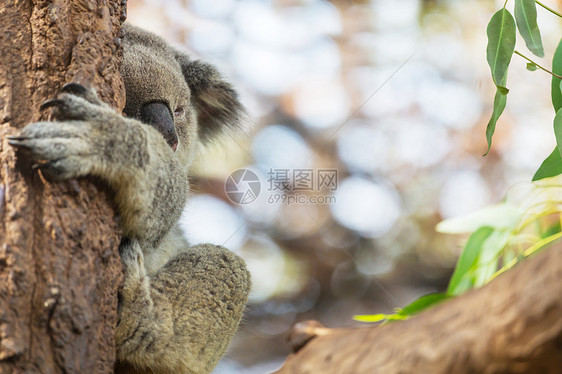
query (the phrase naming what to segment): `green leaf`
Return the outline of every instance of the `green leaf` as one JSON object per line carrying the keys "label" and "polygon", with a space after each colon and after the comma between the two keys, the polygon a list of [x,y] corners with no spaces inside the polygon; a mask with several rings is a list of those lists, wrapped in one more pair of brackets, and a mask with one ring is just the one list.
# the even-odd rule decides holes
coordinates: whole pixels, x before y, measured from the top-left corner
{"label": "green leaf", "polygon": [[558,150],[561,156],[562,154],[562,109],[561,109],[557,111],[557,112],[554,119],[553,124]]}
{"label": "green leaf", "polygon": [[554,235],[561,232],[562,230],[561,224],[560,220],[557,220],[557,221],[550,225],[545,228],[540,234],[541,239],[544,239]]}
{"label": "green leaf", "polygon": [[497,87],[497,91],[494,100],[493,111],[492,116],[487,126],[486,133],[488,148],[485,155],[489,152],[497,121],[503,112],[505,108],[507,100],[506,96],[508,91],[506,87],[507,77],[507,71],[514,51],[515,43],[515,21],[510,13],[507,9],[503,8],[492,16],[487,28],[488,45],[487,46],[487,61],[491,70],[493,80]]}
{"label": "green leaf", "polygon": [[497,90],[503,95],[507,95],[509,93],[509,89],[505,88],[507,87],[500,86],[496,86]]}
{"label": "green leaf", "polygon": [[[554,76],[553,75],[551,86],[551,95],[553,106],[556,112],[562,108],[562,97],[561,86],[562,80]],[[562,75],[562,38],[558,45],[554,54],[552,65],[552,72],[558,75]]]}
{"label": "green leaf", "polygon": [[535,0],[515,0],[515,18],[517,23],[517,27],[526,44],[528,49],[534,54],[539,57],[544,57],[544,52],[539,28],[537,22],[537,14]]}
{"label": "green leaf", "polygon": [[463,233],[471,233],[484,226],[499,229],[513,229],[517,223],[521,221],[522,212],[515,206],[506,202],[492,206],[486,207],[465,216],[450,218],[439,223],[436,228],[437,232],[454,234]]}
{"label": "green leaf", "polygon": [[492,141],[492,137],[495,131],[497,121],[503,112],[505,108],[507,100],[507,96],[501,93],[498,87],[494,99],[493,110],[492,115],[487,125],[486,131],[486,135],[488,146],[487,150],[484,156],[487,155],[491,147]]}
{"label": "green leaf", "polygon": [[408,316],[399,314],[376,314],[372,315],[357,315],[353,316],[353,319],[357,321],[364,322],[379,322],[385,320],[404,320],[408,318]]}
{"label": "green leaf", "polygon": [[535,71],[539,68],[538,67],[536,64],[532,63],[527,63],[528,64],[526,66],[527,70],[531,71]]}
{"label": "green leaf", "polygon": [[562,173],[562,158],[559,152],[557,146],[552,152],[543,162],[539,168],[536,172],[531,181],[537,181],[545,178],[552,177],[558,175]]}
{"label": "green leaf", "polygon": [[408,305],[403,308],[398,310],[397,314],[404,315],[411,315],[419,313],[419,312],[444,300],[452,296],[442,293],[432,293],[423,296],[417,299]]}
{"label": "green leaf", "polygon": [[405,320],[414,315],[434,305],[451,297],[452,296],[442,293],[433,293],[422,296],[405,307],[397,310],[395,314],[384,314],[362,315],[356,315],[352,318],[357,321],[366,322],[394,321],[399,320]]}
{"label": "green leaf", "polygon": [[487,48],[487,60],[490,67],[493,79],[496,86],[500,86],[505,87],[507,79],[507,71],[514,51],[516,35],[515,21],[510,13],[507,9],[502,8],[493,15],[488,25],[487,30],[488,43]]}
{"label": "green leaf", "polygon": [[465,278],[469,271],[477,262],[479,254],[484,243],[492,233],[494,229],[490,227],[481,227],[470,236],[460,256],[448,286],[447,293],[449,295],[458,295],[471,288],[473,284],[469,280]]}
{"label": "green leaf", "polygon": [[488,281],[497,270],[501,252],[502,252],[512,236],[511,230],[495,230],[484,242],[480,251],[477,262],[470,271],[473,283],[473,287],[479,287],[487,283]]}

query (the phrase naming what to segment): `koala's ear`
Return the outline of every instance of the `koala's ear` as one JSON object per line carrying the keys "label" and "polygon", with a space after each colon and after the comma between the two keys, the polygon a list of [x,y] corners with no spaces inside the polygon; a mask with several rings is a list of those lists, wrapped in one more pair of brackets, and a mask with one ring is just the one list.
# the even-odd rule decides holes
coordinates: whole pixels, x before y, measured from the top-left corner
{"label": "koala's ear", "polygon": [[180,65],[186,81],[191,91],[191,100],[197,112],[200,138],[204,141],[208,141],[216,134],[228,128],[238,127],[237,126],[245,115],[245,111],[238,99],[238,95],[231,85],[221,77],[220,73],[210,64],[197,60],[191,60],[188,56],[181,53],[177,53],[176,58]]}

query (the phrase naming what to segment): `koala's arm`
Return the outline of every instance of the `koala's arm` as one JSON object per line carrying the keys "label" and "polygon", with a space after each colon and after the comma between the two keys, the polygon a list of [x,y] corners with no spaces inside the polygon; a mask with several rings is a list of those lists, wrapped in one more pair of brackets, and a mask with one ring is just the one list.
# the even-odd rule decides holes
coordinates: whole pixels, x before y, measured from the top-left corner
{"label": "koala's arm", "polygon": [[24,128],[18,136],[11,137],[10,144],[29,151],[37,162],[36,166],[52,179],[61,180],[90,175],[97,176],[108,182],[116,194],[115,200],[123,226],[125,236],[138,238],[145,245],[152,245],[160,240],[178,220],[187,197],[188,189],[186,169],[174,155],[173,151],[158,131],[134,119],[125,118],[99,99],[94,91],[75,84],[69,84],[57,98],[46,102],[47,106],[56,106],[59,121],[32,123]]}
{"label": "koala's arm", "polygon": [[120,247],[126,275],[120,301],[120,319],[115,336],[118,361],[134,369],[136,373],[148,372],[157,374],[170,373],[201,374],[210,372],[224,353],[239,324],[250,288],[250,277],[242,259],[224,248],[208,244],[196,246],[180,252],[155,274],[149,276],[146,272],[141,248],[135,240],[126,240]]}

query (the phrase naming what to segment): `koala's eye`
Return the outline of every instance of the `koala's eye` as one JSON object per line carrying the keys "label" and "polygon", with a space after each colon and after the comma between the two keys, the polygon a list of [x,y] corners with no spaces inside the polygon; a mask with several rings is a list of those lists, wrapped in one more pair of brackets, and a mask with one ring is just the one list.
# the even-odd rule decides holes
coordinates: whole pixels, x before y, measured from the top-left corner
{"label": "koala's eye", "polygon": [[183,114],[184,112],[184,107],[182,106],[177,107],[174,111],[174,116],[178,116]]}

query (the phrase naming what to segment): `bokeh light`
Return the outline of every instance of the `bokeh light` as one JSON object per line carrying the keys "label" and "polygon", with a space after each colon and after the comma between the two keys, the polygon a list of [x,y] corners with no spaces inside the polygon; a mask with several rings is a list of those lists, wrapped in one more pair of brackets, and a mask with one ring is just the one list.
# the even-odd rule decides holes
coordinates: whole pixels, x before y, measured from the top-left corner
{"label": "bokeh light", "polygon": [[336,203],[331,206],[334,217],[338,222],[348,228],[359,232],[362,236],[369,237],[379,237],[391,229],[393,225],[400,215],[400,204],[399,197],[395,190],[386,184],[382,183],[375,183],[360,177],[351,177],[344,180],[340,185],[335,194],[336,199]]}

